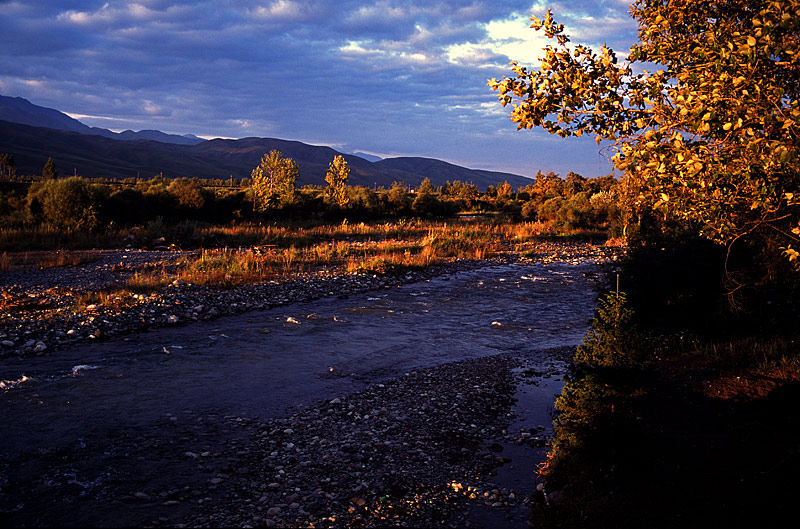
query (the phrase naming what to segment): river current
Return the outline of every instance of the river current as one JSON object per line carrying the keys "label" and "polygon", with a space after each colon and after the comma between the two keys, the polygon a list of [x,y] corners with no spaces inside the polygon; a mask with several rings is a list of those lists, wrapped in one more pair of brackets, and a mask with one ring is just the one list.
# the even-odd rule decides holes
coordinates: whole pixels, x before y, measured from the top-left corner
{"label": "river current", "polygon": [[[265,419],[284,415],[293,407],[310,405],[419,368],[490,355],[512,353],[534,367],[543,351],[579,344],[588,327],[597,294],[595,288],[600,265],[590,262],[575,264],[560,262],[545,264],[510,264],[486,267],[387,290],[302,303],[159,330],[58,351],[39,358],[10,358],[0,361],[0,420],[3,426],[0,484],[14,478],[11,470],[18,460],[80,443],[82,439],[106,438],[122,431],[148,429],[191,408],[197,415],[241,416]],[[521,410],[523,421],[545,423],[559,384],[520,394],[520,405],[537,411]]]}

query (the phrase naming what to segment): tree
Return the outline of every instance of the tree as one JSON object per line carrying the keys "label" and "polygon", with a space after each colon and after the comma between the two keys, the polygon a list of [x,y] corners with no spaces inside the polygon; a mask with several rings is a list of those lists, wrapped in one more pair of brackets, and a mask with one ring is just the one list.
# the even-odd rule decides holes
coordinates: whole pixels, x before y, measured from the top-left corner
{"label": "tree", "polygon": [[97,226],[97,219],[95,193],[88,181],[80,177],[70,177],[63,179],[50,179],[35,183],[29,190],[28,195],[29,208],[34,217],[56,228],[66,230],[90,230]]}
{"label": "tree", "polygon": [[403,215],[407,213],[411,206],[412,202],[406,185],[402,182],[394,181],[391,188],[388,192],[386,198],[390,211],[396,215]]}
{"label": "tree", "polygon": [[254,194],[254,210],[261,211],[294,201],[296,190],[296,181],[299,175],[299,170],[295,161],[290,158],[285,158],[278,150],[273,150],[268,154],[263,155],[260,164],[253,170],[251,175]]}
{"label": "tree", "polygon": [[506,181],[502,183],[498,184],[497,189],[496,187],[498,197],[502,197],[511,198],[512,192],[513,194],[513,189],[511,185]]}
{"label": "tree", "polygon": [[[639,24],[639,42],[633,46],[626,61],[620,64],[614,51],[603,45],[598,55],[584,45],[570,46],[562,25],[556,24],[549,10],[543,20],[532,17],[532,28],[543,31],[555,43],[545,48],[545,56],[537,72],[512,62],[515,77],[488,81],[504,107],[513,101],[511,119],[522,129],[536,126],[563,137],[593,134],[598,144],[605,140],[612,142],[613,162],[637,192],[637,203],[697,226],[703,236],[726,245],[766,227],[775,230],[788,243],[799,241],[800,173],[798,161],[800,114],[800,0],[637,0],[630,11]],[[799,255],[789,244],[786,250],[790,257]]]}
{"label": "tree", "polygon": [[198,179],[178,178],[170,182],[167,188],[167,192],[174,196],[177,201],[179,206],[189,209],[199,209],[203,207],[206,202],[206,198],[208,194]]}
{"label": "tree", "polygon": [[426,177],[420,184],[418,189],[418,193],[423,194],[431,194],[435,192],[434,187],[429,177]]}
{"label": "tree", "polygon": [[349,202],[349,198],[346,184],[349,178],[350,170],[346,161],[342,155],[337,155],[329,165],[325,178],[325,180],[328,184],[326,191],[326,195],[340,207],[344,206]]}
{"label": "tree", "polygon": [[4,153],[0,155],[0,180],[14,181],[16,175],[16,164],[13,155]]}
{"label": "tree", "polygon": [[54,161],[52,157],[48,158],[43,167],[42,174],[43,179],[54,179],[58,177],[58,171],[56,170]]}

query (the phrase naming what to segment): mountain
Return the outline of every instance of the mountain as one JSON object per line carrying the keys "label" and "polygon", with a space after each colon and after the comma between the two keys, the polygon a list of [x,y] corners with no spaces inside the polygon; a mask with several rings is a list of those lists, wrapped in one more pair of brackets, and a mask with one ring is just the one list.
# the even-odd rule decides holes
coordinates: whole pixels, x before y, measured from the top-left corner
{"label": "mountain", "polygon": [[130,130],[118,133],[102,128],[90,127],[75,119],[57,110],[36,105],[21,97],[9,97],[0,95],[0,119],[10,122],[33,126],[100,136],[127,141],[142,139],[186,145],[192,145],[205,141],[193,135],[180,135],[168,134],[155,130],[144,130],[137,132]]}
{"label": "mountain", "polygon": [[458,180],[464,182],[472,182],[483,190],[489,185],[495,185],[506,181],[516,188],[532,183],[531,179],[515,174],[491,171],[469,169],[436,159],[415,157],[399,157],[384,159],[373,164],[379,167],[425,175],[436,185],[440,185],[444,182]]}
{"label": "mountain", "polygon": [[[248,178],[264,154],[274,149],[295,160],[301,170],[298,185],[325,185],[324,178],[330,162],[340,153],[329,147],[308,145],[297,141],[253,137],[234,140],[222,139],[204,140],[193,135],[179,136],[152,130],[114,132],[86,125],[54,109],[40,107],[22,98],[0,96],[0,152],[14,155],[19,174],[39,174],[47,158],[52,157],[61,175],[76,173],[86,177],[126,178],[139,176],[146,177],[162,174],[167,177],[188,177],[226,179],[230,177]],[[481,189],[507,180],[514,187],[526,186],[532,180],[515,174],[469,169],[435,159],[408,157],[383,159],[362,153],[343,154],[351,170],[349,184],[369,187],[388,186],[400,181],[415,188],[427,177],[437,186],[455,180],[476,184]]]}
{"label": "mountain", "polygon": [[376,162],[382,160],[382,158],[378,156],[372,155],[365,153],[357,151],[355,152],[349,154],[351,154],[359,157],[371,162]]}
{"label": "mountain", "polygon": [[[262,155],[274,149],[295,160],[301,170],[298,185],[324,185],[324,179],[329,163],[340,153],[329,147],[314,146],[295,141],[269,138],[215,139],[192,145],[183,145],[142,139],[123,141],[100,136],[0,121],[0,152],[14,155],[19,174],[39,174],[47,158],[52,157],[61,175],[76,173],[83,176],[112,178],[149,177],[159,174],[169,177],[188,177],[226,179],[230,177],[247,178],[260,161]],[[370,187],[390,187],[396,180],[416,188],[427,176],[435,186],[454,180],[473,183],[482,189],[506,180],[515,188],[533,182],[526,177],[505,173],[469,169],[438,160],[423,158],[393,158],[370,162],[354,155],[342,154],[351,169],[349,184]]]}

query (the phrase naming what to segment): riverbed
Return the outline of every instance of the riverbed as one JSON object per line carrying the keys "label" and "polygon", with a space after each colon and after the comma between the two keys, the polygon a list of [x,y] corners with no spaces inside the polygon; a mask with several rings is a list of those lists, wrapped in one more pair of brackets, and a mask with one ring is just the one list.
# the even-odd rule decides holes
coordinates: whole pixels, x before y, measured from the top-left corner
{"label": "riverbed", "polygon": [[[4,428],[0,466],[0,507],[10,526],[296,525],[301,522],[334,525],[379,525],[378,510],[398,499],[371,489],[376,474],[399,469],[380,457],[382,469],[359,456],[341,486],[357,472],[359,490],[337,495],[337,485],[280,481],[295,464],[294,475],[323,480],[331,470],[314,459],[324,432],[349,441],[350,451],[326,446],[337,454],[376,453],[372,442],[354,441],[353,413],[373,432],[382,432],[414,415],[438,417],[440,399],[454,412],[464,406],[463,420],[476,421],[488,405],[487,424],[459,433],[458,458],[442,449],[455,441],[444,439],[428,460],[403,448],[408,431],[377,448],[393,451],[392,461],[420,460],[403,467],[404,480],[417,481],[413,473],[445,457],[443,475],[425,475],[427,490],[450,490],[451,496],[429,496],[449,507],[407,515],[418,523],[444,515],[450,525],[521,526],[526,522],[524,499],[535,487],[534,467],[544,454],[541,440],[549,434],[553,396],[559,391],[568,350],[580,342],[592,315],[601,263],[587,259],[576,264],[564,262],[504,264],[456,273],[398,287],[283,306],[67,348],[50,357],[3,359],[0,372],[4,385],[0,415]],[[401,413],[380,399],[408,398],[419,390],[427,375],[438,381],[424,398],[401,404],[409,413]],[[474,471],[481,498],[472,498],[451,483],[462,470]],[[486,376],[486,400],[473,401],[469,395],[481,382],[480,369],[495,369],[497,377]],[[385,430],[375,429],[369,420],[379,420],[383,412],[388,417]],[[301,451],[290,457],[280,451],[289,444]],[[470,377],[476,377],[474,386],[453,385]],[[383,479],[381,484],[391,490],[392,479]],[[495,400],[489,395],[496,387],[501,395]],[[316,412],[319,423],[304,420]],[[400,499],[408,505],[411,488]],[[426,429],[412,421],[409,428]]]}

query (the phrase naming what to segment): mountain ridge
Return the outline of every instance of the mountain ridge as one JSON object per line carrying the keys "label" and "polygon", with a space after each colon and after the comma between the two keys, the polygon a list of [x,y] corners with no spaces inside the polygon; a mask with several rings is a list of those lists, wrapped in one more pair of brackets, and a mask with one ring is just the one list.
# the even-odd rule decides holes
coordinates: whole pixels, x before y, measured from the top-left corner
{"label": "mountain ridge", "polygon": [[13,154],[19,174],[39,174],[45,161],[52,156],[61,174],[79,174],[90,178],[99,177],[113,178],[148,177],[159,174],[169,177],[194,177],[206,179],[248,178],[264,154],[274,149],[295,160],[301,170],[298,185],[325,185],[324,178],[329,164],[335,156],[342,154],[351,168],[349,184],[370,187],[388,187],[398,181],[416,188],[426,177],[436,186],[455,180],[475,184],[481,189],[506,181],[516,188],[533,182],[529,178],[509,173],[470,169],[432,158],[404,157],[369,160],[356,154],[341,153],[330,147],[309,145],[295,140],[256,137],[204,140],[191,135],[179,136],[152,130],[114,132],[89,126],[56,110],[37,106],[22,98],[0,96],[0,153]]}

